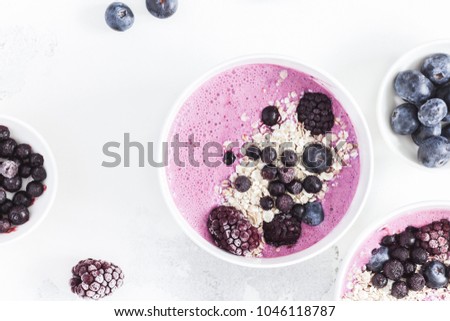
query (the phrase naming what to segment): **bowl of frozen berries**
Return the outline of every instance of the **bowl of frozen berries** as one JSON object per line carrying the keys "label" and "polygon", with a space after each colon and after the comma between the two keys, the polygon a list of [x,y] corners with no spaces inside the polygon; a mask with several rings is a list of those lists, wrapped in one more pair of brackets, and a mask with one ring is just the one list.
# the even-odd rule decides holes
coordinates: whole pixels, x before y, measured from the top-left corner
{"label": "bowl of frozen berries", "polygon": [[360,212],[370,186],[372,167],[371,139],[366,124],[354,100],[338,82],[323,72],[290,58],[269,56],[254,56],[232,60],[221,65],[207,73],[189,87],[176,103],[163,132],[162,140],[170,143],[168,150],[168,164],[161,173],[162,189],[171,211],[188,236],[208,252],[226,261],[246,266],[263,267],[283,266],[304,260],[325,250],[347,231]]}
{"label": "bowl of frozen berries", "polygon": [[450,157],[450,41],[441,41],[424,45],[414,49],[404,55],[393,65],[384,79],[379,93],[377,110],[379,126],[387,144],[394,150],[416,166],[431,169],[450,169]]}
{"label": "bowl of frozen berries", "polygon": [[47,214],[55,198],[56,186],[56,165],[50,149],[46,142],[38,132],[23,122],[6,116],[0,116],[0,244],[15,240],[27,234],[39,225]]}

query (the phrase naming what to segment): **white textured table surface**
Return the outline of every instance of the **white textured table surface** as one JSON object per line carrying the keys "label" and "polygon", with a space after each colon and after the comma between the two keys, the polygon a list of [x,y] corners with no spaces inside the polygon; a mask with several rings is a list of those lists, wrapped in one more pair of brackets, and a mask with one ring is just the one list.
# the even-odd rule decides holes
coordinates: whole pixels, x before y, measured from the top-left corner
{"label": "white textured table surface", "polygon": [[[111,299],[251,299],[281,300],[286,299],[332,299],[336,273],[348,246],[366,225],[404,204],[420,200],[449,198],[445,174],[424,172],[408,166],[382,143],[375,120],[376,96],[381,79],[391,64],[404,52],[424,42],[449,37],[450,31],[441,23],[446,17],[435,13],[449,12],[450,4],[447,0],[350,1],[298,0],[181,0],[178,12],[171,19],[160,21],[147,13],[144,0],[127,0],[136,16],[134,27],[125,33],[113,32],[104,24],[103,13],[110,0],[86,0],[68,1],[50,0],[32,1],[0,0],[2,15],[0,22],[0,111],[28,122],[44,135],[54,151],[59,167],[59,188],[56,202],[45,222],[29,236],[1,248],[0,271],[1,278],[0,299],[75,299],[68,287],[71,266],[81,259],[89,256],[108,259],[122,266],[127,275],[125,285]],[[375,178],[371,195],[361,216],[348,234],[337,245],[314,259],[291,267],[272,270],[256,270],[230,265],[212,257],[192,243],[174,222],[159,191],[156,169],[138,167],[109,169],[101,167],[103,144],[108,141],[123,141],[123,133],[130,132],[132,139],[144,142],[158,140],[163,121],[176,98],[190,82],[216,64],[235,56],[263,52],[289,55],[323,68],[340,80],[355,97],[365,114],[374,138],[375,154]]]}

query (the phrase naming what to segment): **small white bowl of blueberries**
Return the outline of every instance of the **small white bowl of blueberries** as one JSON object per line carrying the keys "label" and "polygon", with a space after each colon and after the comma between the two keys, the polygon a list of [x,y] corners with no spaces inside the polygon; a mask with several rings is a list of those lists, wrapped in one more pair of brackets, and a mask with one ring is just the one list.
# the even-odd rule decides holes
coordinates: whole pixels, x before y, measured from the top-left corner
{"label": "small white bowl of blueberries", "polygon": [[41,223],[48,213],[55,198],[57,181],[56,164],[52,153],[47,143],[38,132],[22,121],[9,117],[0,115],[0,245],[20,238],[29,233]]}
{"label": "small white bowl of blueberries", "polygon": [[378,98],[378,120],[382,135],[389,146],[417,166],[432,169],[450,169],[450,107],[450,41],[440,41],[424,45],[414,49],[401,57],[391,68],[383,81]]}

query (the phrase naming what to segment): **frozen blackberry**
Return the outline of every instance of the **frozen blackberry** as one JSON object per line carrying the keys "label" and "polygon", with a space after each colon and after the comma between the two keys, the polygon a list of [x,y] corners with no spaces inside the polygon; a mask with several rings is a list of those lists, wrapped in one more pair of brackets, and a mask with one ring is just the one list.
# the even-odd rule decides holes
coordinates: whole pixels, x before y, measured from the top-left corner
{"label": "frozen blackberry", "polygon": [[321,191],[322,189],[322,182],[317,176],[311,175],[309,176],[307,176],[303,181],[303,188],[304,188],[306,192],[310,193],[315,194]]}
{"label": "frozen blackberry", "polygon": [[397,241],[400,246],[403,246],[408,248],[413,246],[415,243],[415,238],[412,232],[406,231],[405,229],[405,231],[400,233],[397,237]]}
{"label": "frozen blackberry", "polygon": [[1,141],[0,142],[0,156],[7,158],[12,157],[14,153],[15,147],[16,149],[17,144],[15,140],[11,138],[8,138],[8,139]]}
{"label": "frozen blackberry", "polygon": [[230,166],[235,162],[236,158],[236,157],[232,151],[226,151],[223,157],[223,161],[226,166]]}
{"label": "frozen blackberry", "polygon": [[9,138],[10,136],[10,132],[8,128],[9,127],[3,126],[5,125],[0,125],[0,141],[3,141]]}
{"label": "frozen blackberry", "polygon": [[11,178],[17,175],[19,170],[19,164],[13,161],[9,160],[5,160],[0,166],[0,174],[4,176],[6,178]]}
{"label": "frozen blackberry", "polygon": [[123,285],[124,275],[121,269],[115,264],[101,260],[97,260],[89,258],[81,261],[72,268],[72,277],[70,280],[70,284],[72,292],[83,298],[92,299],[97,300],[111,294]]}
{"label": "frozen blackberry", "polygon": [[276,125],[281,118],[280,114],[277,107],[273,106],[267,106],[262,110],[261,117],[263,123],[268,126],[272,126]]}
{"label": "frozen blackberry", "polygon": [[18,144],[16,148],[14,154],[14,156],[22,160],[26,159],[31,155],[32,151],[32,149],[30,145],[26,144]]}
{"label": "frozen blackberry", "polygon": [[313,173],[319,174],[328,171],[332,164],[333,160],[333,154],[331,150],[323,145],[319,143],[314,143],[306,146],[303,153],[302,158],[303,164],[307,170]]}
{"label": "frozen blackberry", "polygon": [[274,201],[271,196],[266,196],[260,199],[260,205],[263,210],[271,210],[274,206]]}
{"label": "frozen blackberry", "polygon": [[255,161],[259,160],[260,158],[261,152],[259,148],[255,145],[251,145],[245,148],[245,156],[246,156]]}
{"label": "frozen blackberry", "polygon": [[268,146],[263,149],[261,153],[261,159],[264,163],[269,164],[273,163],[277,158],[277,153],[275,149],[275,148]]}
{"label": "frozen blackberry", "polygon": [[445,219],[433,222],[420,228],[420,229],[416,234],[416,238],[419,240],[418,245],[432,255],[447,255],[449,250],[450,228],[450,222]]}
{"label": "frozen blackberry", "polygon": [[264,179],[269,180],[273,180],[276,178],[277,178],[278,173],[278,169],[273,165],[266,165],[262,168],[261,173],[261,175]]}
{"label": "frozen blackberry", "polygon": [[47,178],[47,174],[45,168],[41,166],[40,167],[36,167],[32,169],[31,175],[34,180],[37,181],[42,181],[46,179]]}
{"label": "frozen blackberry", "polygon": [[278,169],[278,175],[279,179],[283,184],[287,184],[291,182],[295,177],[295,169],[291,167],[283,167]]}
{"label": "frozen blackberry", "polygon": [[33,181],[29,183],[28,184],[26,188],[26,192],[33,197],[38,197],[42,195],[45,189],[43,184],[39,182]]}
{"label": "frozen blackberry", "polygon": [[3,214],[9,214],[10,211],[14,205],[14,204],[10,199],[6,199],[6,201],[2,204],[0,206],[0,213]]}
{"label": "frozen blackberry", "polygon": [[29,212],[27,208],[25,206],[21,205],[14,205],[9,212],[8,217],[11,223],[15,225],[21,225],[25,223],[29,220]]}
{"label": "frozen blackberry", "polygon": [[332,103],[330,99],[327,95],[320,93],[305,93],[303,97],[300,100],[297,109],[298,118],[299,122],[303,123],[305,128],[310,131],[314,135],[324,134],[332,129],[334,122],[334,116],[332,108]]}
{"label": "frozen blackberry", "polygon": [[44,162],[44,158],[41,154],[37,153],[32,153],[30,156],[30,166],[33,167],[38,167],[43,166]]}
{"label": "frozen blackberry", "polygon": [[15,205],[21,205],[27,207],[28,207],[32,205],[32,196],[26,192],[24,191],[19,191],[14,195],[13,200],[12,200]]}
{"label": "frozen blackberry", "polygon": [[380,243],[380,245],[387,246],[387,247],[392,246],[397,244],[396,241],[396,236],[394,235],[387,235],[383,237]]}
{"label": "frozen blackberry", "polygon": [[286,184],[286,188],[288,192],[294,195],[296,195],[300,194],[303,189],[303,186],[300,180],[293,179],[290,183]]}
{"label": "frozen blackberry", "polygon": [[427,262],[428,258],[428,253],[425,249],[418,247],[411,249],[411,254],[410,254],[412,262],[416,263],[417,264],[423,264]]}
{"label": "frozen blackberry", "polygon": [[287,167],[293,167],[297,164],[298,158],[296,153],[294,152],[296,151],[291,150],[287,149],[289,150],[284,150],[281,155],[281,162]]}
{"label": "frozen blackberry", "polygon": [[377,273],[375,274],[374,274],[371,280],[372,284],[375,288],[383,288],[387,285],[388,281],[386,277],[382,274],[381,273]]}
{"label": "frozen blackberry", "polygon": [[290,212],[290,213],[293,217],[299,219],[297,220],[301,221],[303,216],[305,212],[305,208],[304,205],[300,204],[295,204],[292,208]]}
{"label": "frozen blackberry", "polygon": [[279,196],[284,194],[286,190],[285,186],[282,182],[278,181],[273,181],[269,183],[268,188],[270,195],[275,196]]}
{"label": "frozen blackberry", "polygon": [[404,273],[404,267],[402,263],[398,260],[394,259],[390,259],[384,264],[383,269],[384,274],[387,278],[392,280],[395,281],[399,280],[403,275]]}
{"label": "frozen blackberry", "polygon": [[287,195],[288,194],[284,194],[276,198],[276,207],[282,212],[287,213],[291,210],[295,203],[294,202],[291,196]]}
{"label": "frozen blackberry", "polygon": [[422,275],[418,273],[415,273],[409,277],[406,282],[409,289],[415,291],[419,291],[423,289],[425,287],[426,283],[425,279]]}
{"label": "frozen blackberry", "polygon": [[410,258],[410,253],[408,249],[404,247],[398,247],[390,251],[390,257],[394,259],[398,259],[399,261],[404,262]]}
{"label": "frozen blackberry", "polygon": [[10,222],[9,219],[0,217],[0,233],[8,233],[12,227]]}
{"label": "frozen blackberry", "polygon": [[301,224],[299,220],[290,214],[281,213],[276,215],[275,215],[272,221],[268,223],[266,222],[263,223],[263,228],[264,236],[266,243],[274,246],[291,245],[295,244],[299,238],[301,234]]}
{"label": "frozen blackberry", "polygon": [[257,228],[251,225],[247,218],[239,211],[233,207],[219,206],[211,211],[208,218],[207,227],[216,245],[220,248],[233,254],[240,256],[246,256],[258,248],[261,242],[261,238]]}
{"label": "frozen blackberry", "polygon": [[5,203],[7,199],[7,195],[5,190],[1,188],[0,189],[0,205]]}
{"label": "frozen blackberry", "polygon": [[23,178],[27,178],[31,176],[31,172],[32,170],[31,166],[30,166],[26,164],[23,164],[19,166],[18,175]]}
{"label": "frozen blackberry", "polygon": [[406,282],[402,281],[397,281],[393,283],[391,290],[391,295],[398,299],[400,299],[406,297],[408,294],[408,288]]}
{"label": "frozen blackberry", "polygon": [[16,192],[20,190],[22,186],[22,179],[18,176],[14,176],[16,177],[9,178],[5,178],[3,181],[3,186],[7,192]]}
{"label": "frozen blackberry", "polygon": [[252,184],[252,183],[248,177],[244,176],[238,176],[235,180],[234,184],[237,191],[243,193],[247,191],[251,188]]}
{"label": "frozen blackberry", "polygon": [[415,273],[416,269],[416,265],[412,262],[410,261],[405,261],[403,265],[404,265],[404,272],[403,276],[407,277],[410,276]]}

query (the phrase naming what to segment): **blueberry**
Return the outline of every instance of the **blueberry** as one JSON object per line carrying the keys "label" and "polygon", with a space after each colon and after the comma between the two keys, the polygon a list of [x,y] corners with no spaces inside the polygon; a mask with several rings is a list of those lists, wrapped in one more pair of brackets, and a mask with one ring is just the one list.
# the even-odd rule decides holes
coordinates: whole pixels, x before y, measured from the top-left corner
{"label": "blueberry", "polygon": [[26,187],[26,192],[32,196],[33,197],[38,197],[42,195],[44,191],[44,186],[42,183],[34,181],[31,182],[30,181]]}
{"label": "blueberry", "polygon": [[418,155],[419,162],[425,166],[431,168],[441,167],[449,161],[450,157],[450,147],[447,139],[441,136],[434,136],[427,139],[419,146]]}
{"label": "blueberry", "polygon": [[310,193],[315,194],[321,191],[322,187],[322,182],[317,176],[309,175],[303,180],[303,186],[306,192]]}
{"label": "blueberry", "polygon": [[285,187],[285,186],[282,182],[278,181],[273,181],[269,183],[268,188],[269,193],[273,196],[279,196],[284,194],[286,190]]}
{"label": "blueberry", "polygon": [[412,232],[408,231],[404,231],[399,234],[398,233],[397,239],[398,243],[400,246],[408,248],[413,246],[415,244],[415,240],[416,240]]}
{"label": "blueberry", "polygon": [[261,159],[264,163],[269,164],[273,163],[277,158],[277,154],[276,150],[272,147],[268,146],[263,149],[261,153]]}
{"label": "blueberry", "polygon": [[421,69],[422,73],[436,85],[441,85],[447,83],[450,79],[450,56],[442,53],[438,53],[430,56],[426,58],[423,64]]}
{"label": "blueberry", "polygon": [[235,162],[236,158],[236,157],[232,151],[226,151],[223,157],[223,161],[226,166],[230,166]]}
{"label": "blueberry", "polygon": [[252,184],[249,178],[245,176],[238,176],[235,180],[234,184],[237,191],[243,193],[247,191],[251,188]]}
{"label": "blueberry", "polygon": [[319,174],[328,170],[331,166],[333,159],[332,153],[330,149],[319,143],[313,143],[315,144],[310,144],[305,147],[302,158],[304,165],[308,171]]}
{"label": "blueberry", "polygon": [[295,169],[291,167],[283,167],[278,169],[278,175],[279,179],[283,184],[287,184],[291,182],[295,177]]}
{"label": "blueberry", "polygon": [[427,101],[419,107],[418,116],[419,121],[424,125],[428,127],[433,127],[439,124],[447,114],[448,110],[445,103],[442,99],[434,98]]}
{"label": "blueberry", "polygon": [[441,135],[441,125],[439,124],[433,127],[428,127],[421,125],[419,127],[411,136],[415,144],[418,145],[422,144],[426,139],[431,137],[433,136],[437,136]]}
{"label": "blueberry", "polygon": [[388,282],[387,278],[384,275],[380,273],[375,273],[377,274],[374,274],[371,280],[372,284],[375,288],[382,288],[386,286]]}
{"label": "blueberry", "polygon": [[14,205],[12,201],[10,199],[6,199],[6,201],[1,205],[0,206],[0,213],[3,214],[9,214],[9,213],[11,209]]}
{"label": "blueberry", "polygon": [[367,270],[374,272],[378,272],[382,271],[384,263],[388,261],[390,257],[389,258],[388,248],[383,246],[380,247],[372,251],[372,255],[369,260],[369,261],[366,265]]}
{"label": "blueberry", "polygon": [[[446,103],[447,107],[450,106],[450,84],[448,84],[444,86],[437,89],[435,94],[435,98],[439,98],[443,100]],[[444,121],[450,121],[450,116],[448,113],[447,115],[444,119]]]}
{"label": "blueberry", "polygon": [[154,16],[161,19],[167,18],[171,16],[176,12],[178,5],[178,0],[146,0],[146,6],[148,11]]}
{"label": "blueberry", "polygon": [[448,283],[448,279],[446,275],[446,267],[442,262],[438,261],[429,261],[422,266],[422,273],[426,281],[426,285],[427,287],[436,289],[445,287]]}
{"label": "blueberry", "polygon": [[30,156],[30,166],[32,167],[36,167],[43,166],[44,162],[44,158],[41,154],[37,153],[32,153]]}
{"label": "blueberry", "polygon": [[16,149],[17,144],[15,140],[11,138],[9,138],[2,141],[0,141],[0,156],[7,158],[12,157],[14,153],[15,147]]}
{"label": "blueberry", "polygon": [[304,205],[300,204],[295,204],[292,208],[290,212],[291,215],[296,218],[300,221],[301,221],[303,216],[305,212],[305,208]]}
{"label": "blueberry", "polygon": [[28,221],[29,219],[29,212],[27,208],[25,206],[21,205],[14,205],[9,212],[8,217],[12,224],[17,225],[21,225]]}
{"label": "blueberry", "polygon": [[260,205],[263,210],[269,210],[273,208],[274,206],[274,200],[269,196],[265,196],[260,199]]}
{"label": "blueberry", "polygon": [[418,247],[411,249],[411,259],[414,263],[419,264],[425,264],[428,259],[428,253],[425,249]]}
{"label": "blueberry", "polygon": [[30,145],[26,144],[18,144],[13,155],[22,160],[26,159],[31,155],[32,151],[32,149]]}
{"label": "blueberry", "polygon": [[416,265],[412,262],[410,261],[406,261],[403,263],[404,267],[404,275],[402,276],[406,277],[410,276],[415,273],[416,269]]}
{"label": "blueberry", "polygon": [[31,176],[31,174],[32,168],[28,165],[23,164],[19,166],[19,170],[18,175],[23,178],[27,178]]}
{"label": "blueberry", "polygon": [[7,192],[16,192],[20,190],[22,186],[22,179],[18,176],[14,176],[16,177],[9,178],[5,178],[3,182],[3,186]]}
{"label": "blueberry", "polygon": [[394,82],[394,88],[398,96],[399,96],[406,101],[417,105],[421,104],[431,97],[433,95],[435,88],[431,81],[418,71],[414,70],[408,70],[399,73],[396,78]]}
{"label": "blueberry", "polygon": [[133,25],[134,21],[134,14],[128,6],[123,3],[119,2],[112,2],[107,8],[105,14],[105,20],[109,27],[117,31],[124,31],[128,29]]}
{"label": "blueberry", "polygon": [[28,207],[32,205],[32,196],[26,192],[24,191],[20,191],[16,193],[13,198],[13,203],[16,205],[24,205],[22,206]]}
{"label": "blueberry", "polygon": [[448,141],[450,138],[450,124],[447,124],[442,127],[441,135],[447,139]]}
{"label": "blueberry", "polygon": [[291,183],[286,184],[286,188],[288,192],[294,195],[296,195],[300,194],[303,189],[303,185],[301,182],[301,181],[295,179],[290,182]]}
{"label": "blueberry", "polygon": [[277,107],[273,106],[266,106],[262,111],[261,118],[263,123],[268,126],[273,126],[277,124],[281,117]]}
{"label": "blueberry", "polygon": [[1,188],[0,189],[0,204],[4,204],[5,203],[7,199],[7,195],[5,190]]}
{"label": "blueberry", "polygon": [[261,173],[261,175],[264,179],[269,180],[273,180],[276,178],[277,178],[278,173],[278,169],[273,165],[266,165],[262,168]]}
{"label": "blueberry", "polygon": [[305,212],[302,219],[305,224],[312,226],[316,226],[322,223],[324,219],[324,213],[322,205],[320,202],[310,202],[305,205]]}
{"label": "blueberry", "polygon": [[404,262],[409,259],[410,255],[409,251],[407,248],[403,247],[398,247],[389,252],[391,258],[396,259],[402,262]]}
{"label": "blueberry", "polygon": [[281,157],[281,161],[284,165],[288,167],[292,167],[296,165],[298,160],[297,154],[292,150],[284,150],[282,153]]}
{"label": "blueberry", "polygon": [[407,284],[409,288],[410,289],[414,291],[419,291],[423,289],[425,287],[426,283],[425,279],[422,275],[418,273],[414,273],[414,274],[410,276],[407,280]]}
{"label": "blueberry", "polygon": [[396,133],[402,135],[409,135],[413,133],[418,128],[420,124],[418,118],[418,110],[416,106],[409,103],[405,103],[395,108],[391,115],[390,122],[392,130]]}
{"label": "blueberry", "polygon": [[0,218],[0,233],[8,233],[11,228],[11,224],[9,220],[10,219],[4,218]]}
{"label": "blueberry", "polygon": [[10,133],[9,128],[3,125],[0,125],[0,141],[2,141],[8,139],[10,137]]}
{"label": "blueberry", "polygon": [[5,160],[0,166],[0,174],[4,176],[6,178],[11,178],[17,175],[19,170],[19,166],[16,162],[8,160]]}
{"label": "blueberry", "polygon": [[399,299],[406,297],[408,294],[408,288],[406,282],[402,281],[397,281],[392,284],[391,293],[391,295],[396,298]]}
{"label": "blueberry", "polygon": [[390,246],[395,245],[397,244],[396,237],[395,235],[387,235],[383,237],[380,243],[380,245],[387,246],[387,247]]}
{"label": "blueberry", "polygon": [[245,156],[249,157],[250,159],[255,161],[259,160],[261,153],[260,149],[255,145],[249,145],[248,147],[244,147],[245,151]]}
{"label": "blueberry", "polygon": [[385,262],[382,268],[384,272],[384,274],[387,278],[392,280],[395,281],[399,280],[403,275],[404,273],[404,267],[402,263],[398,260],[394,259],[389,259],[389,260]]}
{"label": "blueberry", "polygon": [[289,213],[295,204],[291,196],[287,195],[288,194],[284,194],[277,197],[276,202],[276,206],[281,212],[285,213]]}

